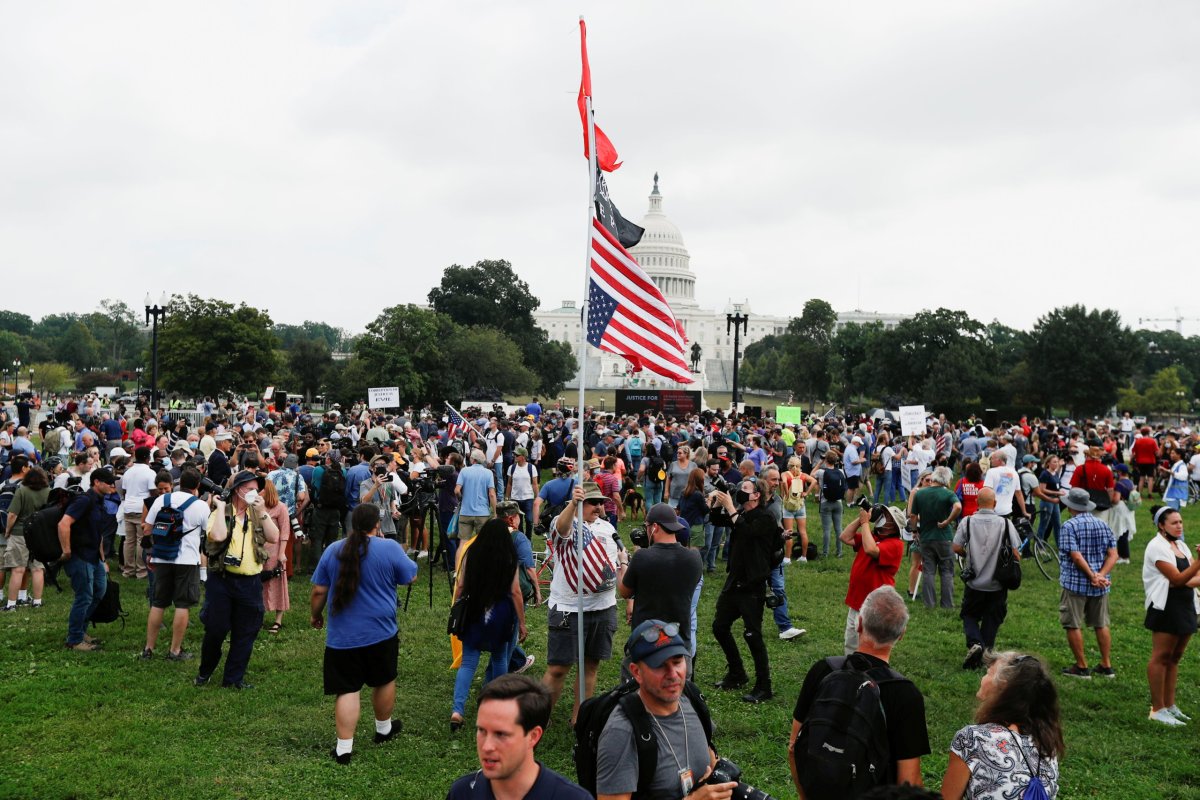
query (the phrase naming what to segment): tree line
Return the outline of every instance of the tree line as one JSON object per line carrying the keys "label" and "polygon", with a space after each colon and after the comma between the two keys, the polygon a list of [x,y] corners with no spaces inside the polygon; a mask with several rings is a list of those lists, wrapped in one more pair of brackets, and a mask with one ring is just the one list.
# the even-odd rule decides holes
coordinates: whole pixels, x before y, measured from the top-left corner
{"label": "tree line", "polygon": [[[290,393],[345,403],[365,397],[368,386],[399,386],[403,404],[495,394],[557,394],[577,369],[570,346],[552,341],[533,321],[539,303],[506,260],[487,260],[471,266],[449,265],[425,304],[401,303],[386,308],[357,335],[323,322],[306,321],[299,325],[275,324],[268,310],[190,294],[173,296],[158,331],[159,391],[191,398],[232,393],[258,397],[269,384]],[[26,366],[35,368],[34,388],[41,392],[89,391],[98,386],[127,386],[135,381],[140,366],[142,386],[150,382],[151,346],[149,330],[124,300],[104,299],[93,313],[50,314],[37,321],[18,311],[0,311],[0,366],[22,361],[22,392],[27,385]]]}
{"label": "tree line", "polygon": [[818,401],[862,405],[873,401],[893,408],[902,404],[922,404],[959,416],[994,407],[1006,415],[1066,413],[1073,417],[1103,414],[1115,406],[1136,413],[1188,413],[1200,387],[1200,336],[1185,337],[1174,331],[1131,330],[1114,310],[1071,305],[1055,308],[1039,318],[1030,331],[1017,330],[995,321],[983,324],[962,311],[943,308],[920,311],[890,329],[879,323],[837,325],[837,315],[827,301],[811,298],[783,334],[768,336],[746,348],[742,367],[745,387],[771,391],[787,391],[813,408]]}

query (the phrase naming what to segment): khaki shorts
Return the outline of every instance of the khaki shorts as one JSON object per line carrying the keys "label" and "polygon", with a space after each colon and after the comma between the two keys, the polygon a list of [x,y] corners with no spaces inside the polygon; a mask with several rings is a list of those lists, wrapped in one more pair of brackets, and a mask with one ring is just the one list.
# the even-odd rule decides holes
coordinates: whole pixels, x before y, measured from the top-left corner
{"label": "khaki shorts", "polygon": [[1063,589],[1060,598],[1060,623],[1064,629],[1099,628],[1109,628],[1108,595],[1090,596],[1080,595]]}
{"label": "khaki shorts", "polygon": [[31,557],[24,536],[14,534],[8,541],[7,547],[2,551],[4,557],[0,559],[0,566],[6,569],[25,568],[36,570],[44,570],[44,564]]}

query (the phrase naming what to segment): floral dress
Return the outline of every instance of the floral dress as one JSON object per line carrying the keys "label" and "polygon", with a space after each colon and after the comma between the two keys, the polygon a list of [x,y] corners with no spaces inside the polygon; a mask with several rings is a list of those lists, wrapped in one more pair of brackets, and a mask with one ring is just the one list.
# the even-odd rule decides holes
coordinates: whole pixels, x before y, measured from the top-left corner
{"label": "floral dress", "polygon": [[958,731],[952,740],[951,753],[958,756],[967,766],[971,774],[965,795],[969,800],[1019,800],[1036,773],[1050,799],[1056,797],[1059,787],[1059,771],[1057,758],[1043,758],[1029,735],[1015,733],[1005,726],[997,724],[968,725]]}

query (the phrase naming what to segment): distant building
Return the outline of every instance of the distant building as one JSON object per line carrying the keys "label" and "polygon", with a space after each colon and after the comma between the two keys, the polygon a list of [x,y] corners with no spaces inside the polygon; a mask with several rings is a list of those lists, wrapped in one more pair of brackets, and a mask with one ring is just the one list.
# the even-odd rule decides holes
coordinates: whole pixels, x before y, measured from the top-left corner
{"label": "distant building", "polygon": [[[741,346],[743,354],[748,345],[768,335],[784,333],[791,317],[754,314],[748,302],[735,303],[731,301],[720,311],[699,308],[695,298],[696,276],[690,268],[690,256],[678,227],[666,217],[662,210],[663,201],[656,173],[649,199],[649,210],[639,224],[646,230],[639,244],[629,251],[659,288],[686,332],[688,344],[685,360],[691,363],[691,345],[699,344],[701,352],[695,383],[687,388],[729,391],[732,383],[733,335],[727,333],[726,315],[740,311],[750,317],[747,331],[742,331]],[[648,372],[633,373],[624,358],[588,347],[585,384],[590,388],[679,388],[683,385]],[[534,311],[535,322],[554,340],[565,342],[577,350],[582,311],[575,300],[566,300],[554,308]],[[905,316],[856,311],[838,313],[838,328],[847,323],[881,322],[886,329],[895,327]],[[577,388],[574,379],[567,385]]]}

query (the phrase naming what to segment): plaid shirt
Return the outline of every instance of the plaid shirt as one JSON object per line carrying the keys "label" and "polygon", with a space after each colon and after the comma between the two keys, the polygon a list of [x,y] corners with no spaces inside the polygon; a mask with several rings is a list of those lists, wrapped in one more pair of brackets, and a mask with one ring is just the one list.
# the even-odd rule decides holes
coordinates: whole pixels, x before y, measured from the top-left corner
{"label": "plaid shirt", "polygon": [[1063,524],[1057,539],[1060,553],[1060,586],[1073,593],[1088,596],[1099,596],[1109,593],[1109,587],[1099,588],[1092,586],[1086,574],[1077,567],[1069,553],[1077,550],[1084,558],[1093,572],[1098,572],[1106,560],[1108,550],[1116,547],[1115,536],[1106,523],[1088,512],[1074,516]]}

